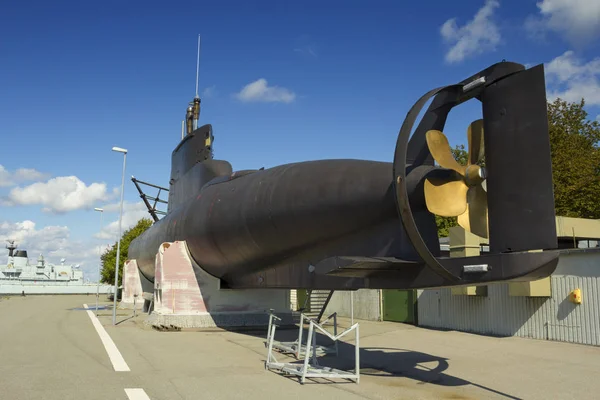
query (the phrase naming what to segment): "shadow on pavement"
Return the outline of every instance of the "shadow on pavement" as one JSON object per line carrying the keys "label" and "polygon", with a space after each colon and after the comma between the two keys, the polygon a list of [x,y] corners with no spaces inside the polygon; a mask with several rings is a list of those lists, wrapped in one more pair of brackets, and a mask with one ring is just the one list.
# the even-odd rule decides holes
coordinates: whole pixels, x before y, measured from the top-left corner
{"label": "shadow on pavement", "polygon": [[[520,398],[493,389],[446,373],[450,364],[448,359],[429,354],[408,349],[377,347],[361,347],[359,351],[361,376],[388,377],[403,377],[417,381],[417,385],[430,384],[448,387],[453,387],[471,385],[510,399],[518,399]],[[344,370],[353,371],[355,366],[354,359],[355,349],[353,343],[338,341],[339,356],[329,355],[318,357],[318,363],[323,366]],[[276,341],[293,341],[297,339],[298,333],[298,327],[277,329],[275,337]],[[266,329],[261,330],[247,331],[237,333],[264,339],[266,343]],[[330,346],[333,342],[323,334],[317,333],[317,344]],[[292,359],[286,362],[302,365],[303,360]],[[320,380],[312,382],[319,383],[342,383],[338,382]],[[304,329],[303,343],[306,344],[307,329]],[[354,338],[351,333],[348,339]],[[276,352],[276,357],[280,358]]]}

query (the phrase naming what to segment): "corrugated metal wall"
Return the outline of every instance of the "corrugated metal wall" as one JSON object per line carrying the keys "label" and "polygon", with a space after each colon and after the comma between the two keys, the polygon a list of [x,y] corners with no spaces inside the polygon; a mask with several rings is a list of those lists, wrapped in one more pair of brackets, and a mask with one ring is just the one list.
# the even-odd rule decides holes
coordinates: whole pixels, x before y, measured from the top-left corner
{"label": "corrugated metal wall", "polygon": [[[381,320],[380,290],[374,289],[360,289],[353,292],[353,306],[354,318],[359,319],[376,321]],[[334,312],[343,317],[351,317],[351,302],[350,298],[352,291],[335,291],[325,311],[326,316]]]}
{"label": "corrugated metal wall", "polygon": [[[451,289],[429,290],[418,291],[418,320],[420,326],[448,329],[499,336],[517,336],[570,342],[594,345],[600,345],[600,251],[572,251],[561,254],[559,264],[551,279],[552,298],[510,297],[507,283],[488,285],[488,296],[451,295]],[[576,305],[569,301],[569,293],[576,288],[582,289],[582,304]]]}

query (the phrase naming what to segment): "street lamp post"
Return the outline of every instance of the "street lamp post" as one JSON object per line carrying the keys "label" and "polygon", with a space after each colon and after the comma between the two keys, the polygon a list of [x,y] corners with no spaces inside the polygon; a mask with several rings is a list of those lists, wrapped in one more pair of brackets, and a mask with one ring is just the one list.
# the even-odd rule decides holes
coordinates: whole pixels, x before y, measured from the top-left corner
{"label": "street lamp post", "polygon": [[127,150],[122,148],[117,147],[113,147],[111,151],[119,152],[123,154],[123,164],[122,181],[121,188],[120,211],[119,219],[118,238],[118,242],[116,258],[115,273],[114,295],[113,314],[113,325],[116,325],[116,310],[117,306],[118,284],[119,267],[120,249],[121,232],[122,220],[123,208],[124,186],[125,171],[126,165],[126,160]]}
{"label": "street lamp post", "polygon": [[[96,316],[98,316],[99,296],[100,275],[101,271],[101,245],[99,245],[99,254],[98,275],[97,289],[96,304]],[[101,208],[94,208],[94,210],[100,212],[100,231],[102,231],[103,223],[102,219],[103,215],[103,209]]]}

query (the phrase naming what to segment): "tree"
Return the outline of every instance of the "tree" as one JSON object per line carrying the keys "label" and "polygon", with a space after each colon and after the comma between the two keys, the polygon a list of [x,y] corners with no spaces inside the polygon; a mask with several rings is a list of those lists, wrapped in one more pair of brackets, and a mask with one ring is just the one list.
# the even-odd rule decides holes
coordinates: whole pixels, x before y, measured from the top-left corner
{"label": "tree", "polygon": [[596,121],[587,120],[588,113],[583,109],[585,103],[583,99],[578,103],[569,103],[560,99],[556,100],[548,105],[549,128],[552,162],[555,206],[556,214],[563,216],[585,218],[600,218],[600,204],[598,200],[600,195],[600,152],[598,145],[600,138],[600,124]]}
{"label": "tree", "polygon": [[[147,218],[141,218],[135,226],[125,231],[121,238],[119,262],[119,287],[122,283],[123,265],[126,260],[130,243],[148,229],[152,225],[153,221]],[[115,242],[111,248],[104,252],[101,257],[102,266],[101,275],[102,282],[114,284],[115,274],[115,269],[117,249],[117,242]]]}
{"label": "tree", "polygon": [[448,237],[450,228],[458,225],[457,217],[446,217],[435,215],[435,218],[437,226],[438,233],[438,237]]}

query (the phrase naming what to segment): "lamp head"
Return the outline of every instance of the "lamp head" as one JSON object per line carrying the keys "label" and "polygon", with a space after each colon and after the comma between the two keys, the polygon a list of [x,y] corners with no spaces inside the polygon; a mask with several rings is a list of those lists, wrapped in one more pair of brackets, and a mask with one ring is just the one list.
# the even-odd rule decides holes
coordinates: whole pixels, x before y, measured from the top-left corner
{"label": "lamp head", "polygon": [[94,208],[95,211],[103,212],[103,209],[101,208]]}
{"label": "lamp head", "polygon": [[126,154],[127,153],[127,149],[122,148],[118,147],[114,147],[113,146],[112,151],[114,151]]}

